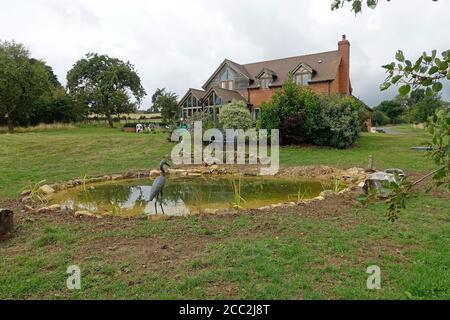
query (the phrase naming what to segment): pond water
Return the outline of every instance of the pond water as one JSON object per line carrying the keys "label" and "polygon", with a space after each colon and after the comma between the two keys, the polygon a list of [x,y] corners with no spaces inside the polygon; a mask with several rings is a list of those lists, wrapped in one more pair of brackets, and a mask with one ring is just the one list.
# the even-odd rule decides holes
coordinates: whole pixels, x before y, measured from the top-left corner
{"label": "pond water", "polygon": [[[313,198],[317,196],[324,190],[324,186],[319,181],[306,181],[260,177],[220,177],[203,176],[192,178],[177,178],[169,177],[164,190],[163,207],[167,215],[181,216],[207,209],[216,209],[231,208],[235,205],[236,187],[240,185],[240,195],[242,199],[239,205],[243,208],[256,208],[276,203],[296,201]],[[149,196],[153,180],[147,179],[138,179],[96,184],[86,190],[81,187],[58,193],[53,197],[52,202],[60,204],[65,208],[69,208],[73,210],[86,210],[98,214],[111,214],[121,216],[135,216],[145,214],[155,214],[154,201],[149,202]],[[162,213],[158,204],[158,214]]]}

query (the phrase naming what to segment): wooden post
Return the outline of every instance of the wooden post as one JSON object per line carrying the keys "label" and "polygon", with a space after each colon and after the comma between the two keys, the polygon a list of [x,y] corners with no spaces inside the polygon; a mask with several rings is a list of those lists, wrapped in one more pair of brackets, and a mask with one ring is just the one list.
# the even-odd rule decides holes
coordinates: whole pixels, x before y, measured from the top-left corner
{"label": "wooden post", "polygon": [[10,210],[6,209],[0,209],[0,236],[3,236],[7,234],[12,232],[14,227],[13,217],[14,213]]}

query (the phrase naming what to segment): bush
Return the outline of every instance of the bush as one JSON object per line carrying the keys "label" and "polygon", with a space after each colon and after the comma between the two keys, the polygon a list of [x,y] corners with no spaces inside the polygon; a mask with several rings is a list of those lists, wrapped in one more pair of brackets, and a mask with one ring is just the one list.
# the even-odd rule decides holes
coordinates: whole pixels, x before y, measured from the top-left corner
{"label": "bush", "polygon": [[375,110],[372,114],[372,123],[376,126],[383,126],[387,124],[391,123],[391,119],[383,112],[379,110]]}
{"label": "bush", "polygon": [[360,128],[360,122],[357,110],[354,110],[351,104],[344,102],[340,96],[333,96],[331,97],[324,95],[320,97],[320,117],[310,137],[311,140],[314,144],[330,146],[337,148],[347,148],[353,145],[359,136]]}
{"label": "bush", "polygon": [[220,108],[219,117],[219,122],[223,129],[241,129],[246,130],[252,127],[252,120],[250,112],[248,109],[246,104],[242,101],[233,101],[226,105],[225,105]]}
{"label": "bush", "polygon": [[301,144],[307,142],[307,138],[304,133],[305,131],[305,117],[303,113],[299,112],[288,117],[283,120],[282,125],[280,129],[280,144],[283,145]]}

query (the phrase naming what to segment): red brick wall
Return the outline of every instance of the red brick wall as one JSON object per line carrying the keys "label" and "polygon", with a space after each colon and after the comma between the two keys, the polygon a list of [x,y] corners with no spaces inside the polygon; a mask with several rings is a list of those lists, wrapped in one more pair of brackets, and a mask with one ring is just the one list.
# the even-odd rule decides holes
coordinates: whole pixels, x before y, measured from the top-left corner
{"label": "red brick wall", "polygon": [[276,87],[278,88],[260,89],[249,89],[249,104],[253,104],[254,108],[258,108],[260,107],[262,102],[267,101],[269,101],[274,93],[282,87]]}

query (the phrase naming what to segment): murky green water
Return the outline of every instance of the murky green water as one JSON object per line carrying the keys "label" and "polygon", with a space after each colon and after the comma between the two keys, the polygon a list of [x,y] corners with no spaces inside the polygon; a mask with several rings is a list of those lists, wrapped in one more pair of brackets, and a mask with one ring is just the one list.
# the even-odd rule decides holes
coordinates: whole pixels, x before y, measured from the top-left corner
{"label": "murky green water", "polygon": [[[132,216],[144,214],[155,214],[154,201],[149,202],[149,196],[153,180],[137,180],[123,181],[94,185],[92,189],[84,190],[78,188],[56,194],[52,201],[74,210],[86,210],[98,214],[111,214],[123,216]],[[210,177],[203,176],[192,178],[173,178],[169,177],[164,190],[163,206],[166,214],[179,216],[197,212],[205,209],[232,208],[235,203],[235,194],[233,190],[233,181],[238,185],[239,179],[235,177]],[[240,184],[241,195],[242,199],[240,205],[244,208],[256,208],[277,203],[295,201],[317,197],[324,188],[322,184],[316,181],[304,181],[257,177],[242,177]],[[162,213],[159,206],[158,213]]]}

